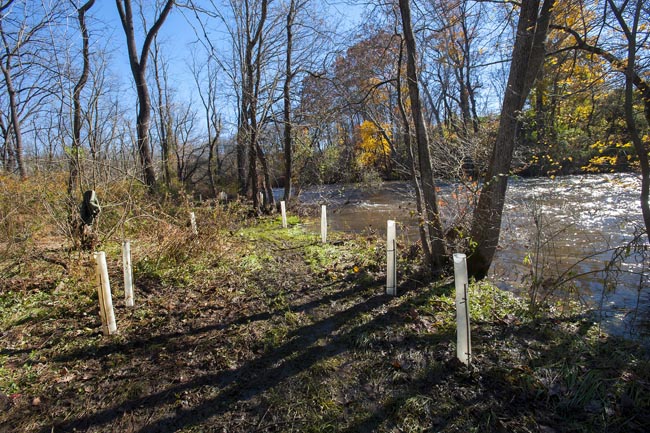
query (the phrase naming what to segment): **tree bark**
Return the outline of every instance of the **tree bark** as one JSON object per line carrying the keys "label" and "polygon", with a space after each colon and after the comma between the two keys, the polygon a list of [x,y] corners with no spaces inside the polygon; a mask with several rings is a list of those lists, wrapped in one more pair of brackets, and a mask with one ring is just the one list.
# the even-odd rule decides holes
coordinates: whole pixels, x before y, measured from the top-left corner
{"label": "tree bark", "polygon": [[238,127],[236,139],[236,160],[237,168],[238,192],[240,196],[244,196],[247,194],[248,188],[246,165],[247,149],[247,141],[246,137],[248,128],[247,129],[246,113],[247,107],[246,107],[243,95],[242,98],[238,122]]}
{"label": "tree bark", "polygon": [[293,37],[292,28],[295,15],[295,0],[291,0],[286,19],[286,31],[287,39],[285,69],[285,79],[283,89],[283,99],[284,133],[283,131],[285,168],[284,201],[289,202],[292,192],[291,184],[292,182],[292,130],[291,107],[290,93],[291,89],[291,82],[293,77],[292,66],[292,47]]}
{"label": "tree bark", "polygon": [[19,174],[22,180],[27,178],[26,170],[24,165],[23,152],[23,144],[20,120],[18,113],[17,93],[13,84],[13,80],[11,74],[11,56],[8,55],[5,63],[2,64],[2,69],[9,98],[10,116],[10,127],[13,132],[13,158],[18,168]]}
{"label": "tree bark", "polygon": [[[243,72],[244,79],[242,95],[244,108],[243,112],[247,134],[248,145],[249,169],[248,175],[251,188],[254,212],[259,212],[260,204],[258,194],[259,191],[257,167],[258,149],[258,124],[257,115],[259,84],[261,72],[261,55],[262,33],[267,17],[267,10],[268,0],[262,0],[261,5],[261,12],[259,20],[255,29],[251,31],[251,22],[246,22],[246,43],[244,59]],[[248,13],[248,3],[246,3],[246,8],[247,20],[252,19],[252,15]],[[257,52],[253,59],[256,48]]]}
{"label": "tree bark", "polygon": [[[22,179],[26,179],[27,176],[23,158],[23,144],[21,126],[18,111],[18,107],[17,92],[14,86],[12,74],[12,62],[15,55],[14,51],[10,49],[10,46],[6,38],[6,34],[2,28],[2,19],[0,19],[0,32],[2,36],[5,49],[5,61],[0,64],[5,81],[6,88],[9,99],[10,121],[9,128],[13,133],[13,159],[17,165],[19,174]],[[8,145],[11,141],[7,141]]]}
{"label": "tree bark", "polygon": [[149,128],[151,117],[151,104],[146,77],[147,62],[152,42],[174,5],[174,0],[167,0],[159,16],[146,34],[142,49],[139,56],[136,45],[131,0],[116,0],[116,4],[122,25],[125,33],[131,70],[136,85],[138,100],[138,109],[136,125],[138,151],[144,175],[145,184],[152,189],[156,183],[156,178],[149,141]]}
{"label": "tree bark", "polygon": [[403,39],[400,42],[400,49],[398,58],[397,79],[397,103],[404,127],[404,145],[408,150],[410,161],[409,167],[414,187],[416,198],[416,207],[418,214],[418,227],[424,255],[426,263],[431,263],[431,252],[429,248],[428,237],[428,227],[424,222],[425,220],[424,215],[423,196],[420,178],[417,168],[417,164],[411,136],[410,122],[403,101],[401,89],[401,74],[403,58],[404,44]]}
{"label": "tree bark", "polygon": [[[209,181],[213,197],[217,198],[218,194],[216,177],[219,175],[220,165],[218,151],[218,143],[221,131],[221,123],[220,118],[217,120],[208,121],[213,123],[215,129],[214,135],[209,138],[208,170]],[[215,160],[216,162],[216,168],[215,165]]]}
{"label": "tree bark", "polygon": [[524,0],[521,5],[520,13],[507,86],[502,107],[498,131],[492,151],[486,179],[476,208],[474,212],[471,234],[471,238],[476,248],[471,253],[468,259],[468,269],[471,275],[479,279],[486,276],[493,259],[499,239],[509,171],[516,140],[518,121],[522,109],[543,62],[545,53],[544,44],[549,27],[551,14],[555,0],[544,0],[540,10],[540,0]]}
{"label": "tree bark", "polygon": [[77,10],[79,24],[82,35],[82,57],[83,63],[81,75],[75,86],[73,94],[73,134],[72,147],[69,164],[69,171],[68,194],[72,196],[79,183],[79,157],[81,150],[81,134],[82,124],[81,93],[87,82],[90,68],[89,55],[89,35],[85,20],[85,14],[94,4],[96,0],[88,0],[82,7]]}
{"label": "tree bark", "polygon": [[422,190],[428,235],[427,241],[431,255],[428,265],[433,274],[440,272],[445,264],[447,256],[443,233],[442,224],[439,213],[430,154],[428,134],[423,113],[418,82],[418,75],[416,67],[417,61],[417,50],[411,22],[410,0],[399,0],[399,5],[402,21],[407,59],[407,75],[409,94],[417,144],[419,171],[421,176]]}

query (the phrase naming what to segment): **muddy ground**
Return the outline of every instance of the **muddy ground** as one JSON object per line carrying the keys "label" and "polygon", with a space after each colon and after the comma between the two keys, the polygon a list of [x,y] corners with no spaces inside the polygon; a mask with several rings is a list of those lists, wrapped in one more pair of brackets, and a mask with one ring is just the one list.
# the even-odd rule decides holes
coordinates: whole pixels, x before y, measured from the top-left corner
{"label": "muddy ground", "polygon": [[298,226],[283,231],[274,223],[233,230],[209,239],[191,237],[153,249],[148,241],[134,242],[136,307],[124,307],[119,247],[107,245],[118,333],[109,337],[101,334],[92,256],[67,251],[65,245],[30,248],[29,259],[4,259],[0,287],[0,431],[5,432],[426,432],[650,432],[650,372],[647,351],[636,344],[604,336],[580,307],[562,313],[552,307],[540,317],[530,317],[523,302],[482,283],[472,286],[473,362],[469,369],[455,360],[454,290],[450,280],[427,284],[406,255],[399,260],[400,284],[397,297],[384,295],[383,243],[374,237],[333,236],[333,243],[324,246]]}

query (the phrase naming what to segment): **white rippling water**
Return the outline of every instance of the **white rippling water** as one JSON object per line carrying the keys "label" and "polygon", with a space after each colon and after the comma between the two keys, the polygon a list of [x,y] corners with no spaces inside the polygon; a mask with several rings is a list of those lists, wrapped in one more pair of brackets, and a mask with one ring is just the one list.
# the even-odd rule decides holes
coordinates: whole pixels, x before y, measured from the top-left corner
{"label": "white rippling water", "polygon": [[[618,248],[626,245],[642,225],[639,200],[640,188],[639,176],[632,174],[605,174],[561,177],[556,178],[510,179],[499,246],[490,273],[490,278],[504,289],[522,291],[531,285],[531,267],[525,259],[538,251],[544,266],[538,275],[547,282],[560,277],[568,279],[571,286],[585,303],[585,309],[595,309],[605,329],[618,335],[632,335],[638,338],[650,338],[650,265],[644,255],[633,250],[616,267],[617,272],[602,272]],[[418,241],[417,223],[413,191],[407,182],[388,182],[377,188],[363,188],[352,185],[323,186],[303,192],[300,197],[303,202],[328,204],[328,222],[331,230],[384,233],[387,218],[399,222],[401,244]],[[442,218],[448,220],[464,206],[458,198],[463,188],[456,184],[440,183],[439,196],[447,203],[442,209]],[[538,238],[542,240],[543,248],[536,248]],[[648,250],[647,237],[643,237],[646,254]],[[535,214],[540,225],[535,224]]]}

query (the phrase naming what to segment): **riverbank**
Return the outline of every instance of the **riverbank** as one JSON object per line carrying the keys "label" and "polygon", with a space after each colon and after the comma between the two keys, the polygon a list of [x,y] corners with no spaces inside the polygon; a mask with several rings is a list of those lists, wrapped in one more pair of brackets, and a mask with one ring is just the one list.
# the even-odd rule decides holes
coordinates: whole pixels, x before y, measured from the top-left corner
{"label": "riverbank", "polygon": [[[650,341],[650,323],[643,318],[650,317],[650,299],[647,274],[648,253],[647,238],[636,236],[644,231],[639,201],[640,177],[630,174],[604,174],[532,179],[513,178],[509,183],[498,248],[488,277],[501,288],[527,293],[534,280],[543,281],[547,292],[556,294],[569,293],[575,299],[579,298],[600,311],[601,322],[609,333]],[[418,222],[415,213],[414,194],[409,182],[388,182],[374,188],[364,188],[358,185],[341,185],[334,187],[322,187],[303,192],[300,198],[305,204],[328,204],[328,223],[332,230],[353,233],[375,233],[385,236],[386,220],[393,219],[399,223],[398,236],[401,242],[409,245],[419,241]],[[440,184],[439,207],[445,227],[466,227],[472,207],[472,184]],[[315,223],[310,229],[319,230]]]}
{"label": "riverbank", "polygon": [[257,432],[385,432],[400,431],[489,432],[646,432],[650,427],[650,361],[648,352],[631,342],[605,336],[580,310],[553,308],[533,318],[523,301],[484,283],[470,287],[474,365],[469,369],[455,361],[454,294],[451,279],[431,284],[422,281],[411,258],[403,256],[398,260],[399,280],[398,297],[383,295],[385,248],[379,237],[332,233],[328,245],[321,244],[317,235],[305,232],[297,219],[290,219],[290,229],[282,229],[278,219],[217,223],[227,216],[207,208],[197,211],[199,236],[189,236],[187,228],[169,224],[133,241],[137,306],[131,309],[123,306],[118,244],[106,244],[119,334],[102,336],[97,311],[93,264],[90,255],[70,254],[53,242],[30,250],[30,256],[12,264],[8,257],[0,265],[0,331],[3,343],[0,353],[0,430],[14,432],[111,431],[134,432],[200,431]]}

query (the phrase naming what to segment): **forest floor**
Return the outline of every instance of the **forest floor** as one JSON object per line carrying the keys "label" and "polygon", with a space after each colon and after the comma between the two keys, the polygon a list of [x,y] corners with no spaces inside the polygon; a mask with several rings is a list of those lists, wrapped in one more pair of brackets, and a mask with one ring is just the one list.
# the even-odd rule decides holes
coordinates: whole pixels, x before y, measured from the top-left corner
{"label": "forest floor", "polygon": [[30,247],[20,259],[8,254],[0,260],[0,432],[10,432],[386,432],[650,432],[650,355],[635,343],[601,335],[597,325],[577,308],[551,308],[533,317],[524,302],[483,282],[470,286],[473,362],[469,368],[456,361],[454,288],[451,279],[425,284],[408,254],[400,257],[398,296],[384,295],[385,248],[379,238],[336,234],[326,246],[294,221],[289,229],[282,229],[276,219],[253,221],[206,237],[166,232],[132,242],[136,307],[124,307],[119,244],[105,245],[119,333],[104,337],[99,320],[93,256],[67,251],[56,239]]}

